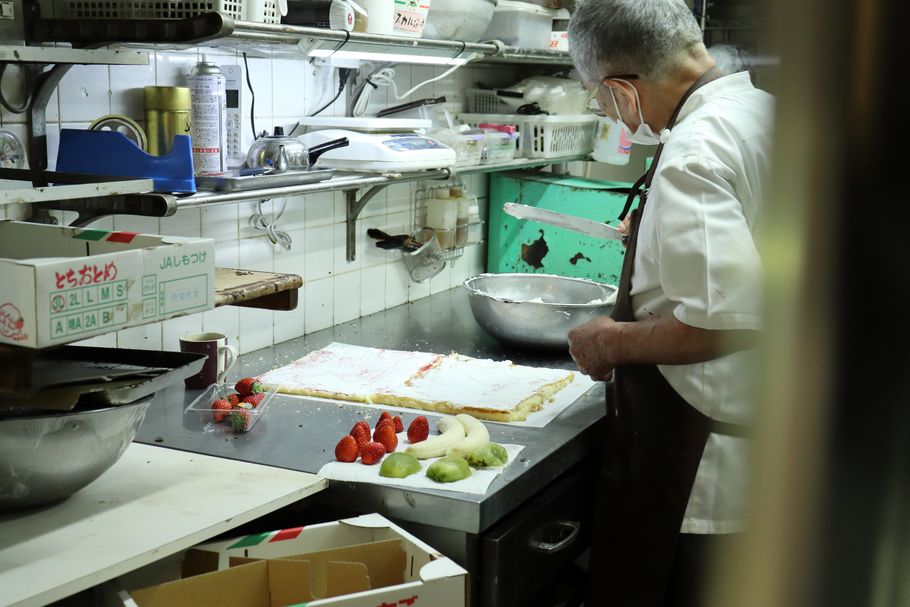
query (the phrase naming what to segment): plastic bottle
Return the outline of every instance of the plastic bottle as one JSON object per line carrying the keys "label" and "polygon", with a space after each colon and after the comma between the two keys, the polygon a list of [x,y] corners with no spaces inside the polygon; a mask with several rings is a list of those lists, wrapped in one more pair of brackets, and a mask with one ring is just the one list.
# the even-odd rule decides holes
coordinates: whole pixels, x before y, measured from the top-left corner
{"label": "plastic bottle", "polygon": [[464,189],[459,186],[454,186],[450,188],[450,197],[454,199],[456,203],[456,222],[455,247],[463,247],[467,241],[470,198],[465,197]]}
{"label": "plastic bottle", "polygon": [[225,79],[218,66],[211,62],[203,55],[202,60],[196,64],[188,77],[191,101],[191,133],[194,171],[197,175],[210,172],[221,172],[227,169],[227,124]]}
{"label": "plastic bottle", "polygon": [[618,123],[602,116],[599,120],[593,148],[592,157],[597,161],[619,166],[629,164],[632,144],[625,130]]}
{"label": "plastic bottle", "polygon": [[479,206],[476,197],[471,197],[468,209],[468,227],[467,244],[480,243],[483,239],[483,224],[479,215]]}
{"label": "plastic bottle", "polygon": [[434,196],[427,201],[427,226],[435,230],[441,249],[451,249],[455,246],[458,205],[451,199],[449,188],[439,188],[434,192]]}

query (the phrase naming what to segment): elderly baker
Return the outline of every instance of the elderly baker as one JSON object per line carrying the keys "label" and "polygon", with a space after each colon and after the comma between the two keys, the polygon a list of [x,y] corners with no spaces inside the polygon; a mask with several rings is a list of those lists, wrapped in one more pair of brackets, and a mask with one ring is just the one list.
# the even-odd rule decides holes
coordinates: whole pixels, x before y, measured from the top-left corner
{"label": "elderly baker", "polygon": [[683,0],[581,0],[572,17],[569,30],[570,54],[591,95],[590,110],[625,125],[634,144],[658,144],[649,172],[637,182],[620,219],[628,220],[628,241],[614,313],[579,326],[569,334],[570,352],[582,372],[608,383],[605,445],[598,495],[598,522],[590,562],[591,589],[586,606],[636,607],[703,604],[708,552],[744,528],[752,388],[756,365],[754,347],[760,334],[762,261],[754,241],[760,226],[764,189],[770,163],[773,97],[754,87],[747,72],[723,75],[705,48],[697,21]]}

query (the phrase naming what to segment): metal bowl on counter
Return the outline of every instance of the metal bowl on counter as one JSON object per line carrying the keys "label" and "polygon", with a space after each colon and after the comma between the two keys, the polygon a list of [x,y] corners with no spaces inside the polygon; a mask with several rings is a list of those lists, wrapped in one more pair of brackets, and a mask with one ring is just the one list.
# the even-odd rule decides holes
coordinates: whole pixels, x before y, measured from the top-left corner
{"label": "metal bowl on counter", "polygon": [[131,403],[85,410],[63,411],[38,411],[21,407],[0,407],[0,511],[9,511],[52,503],[66,498],[95,480],[119,460],[137,433],[154,395],[150,395]]}
{"label": "metal bowl on counter", "polygon": [[597,317],[611,315],[616,287],[584,279],[542,274],[505,273],[501,274],[482,274],[466,279],[463,284],[468,293],[472,312],[479,325],[494,338],[507,344],[538,348],[568,348],[567,335],[571,329]]}

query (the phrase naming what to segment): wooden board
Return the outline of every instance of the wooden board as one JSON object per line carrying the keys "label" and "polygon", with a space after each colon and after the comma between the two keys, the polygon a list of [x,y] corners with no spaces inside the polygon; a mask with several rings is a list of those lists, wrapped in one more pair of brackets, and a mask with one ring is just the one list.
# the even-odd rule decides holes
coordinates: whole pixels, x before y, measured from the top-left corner
{"label": "wooden board", "polygon": [[180,451],[161,447],[132,443],[120,460],[93,483],[56,505],[0,515],[0,606],[45,605],[164,558],[324,489],[328,481],[312,474]]}
{"label": "wooden board", "polygon": [[230,268],[216,268],[215,274],[216,290],[215,306],[230,305],[252,307],[276,310],[291,310],[297,307],[298,295],[297,291],[303,284],[302,278],[294,274],[282,274]]}

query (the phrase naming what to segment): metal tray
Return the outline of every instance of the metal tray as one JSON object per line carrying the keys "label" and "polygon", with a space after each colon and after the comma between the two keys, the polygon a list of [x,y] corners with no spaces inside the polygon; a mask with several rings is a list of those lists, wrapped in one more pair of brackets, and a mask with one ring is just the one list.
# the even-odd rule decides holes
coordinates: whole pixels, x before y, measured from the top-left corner
{"label": "metal tray", "polygon": [[26,391],[1,394],[0,404],[60,409],[70,409],[84,396],[94,404],[113,405],[130,403],[198,373],[207,358],[205,354],[146,350],[138,350],[67,345],[43,352],[34,357],[31,363],[31,381]]}
{"label": "metal tray", "polygon": [[231,171],[218,175],[203,175],[195,177],[197,190],[218,191],[242,191],[256,189],[262,189],[309,184],[330,179],[335,173],[335,169],[312,169],[307,171],[297,170],[291,170],[280,173],[270,173],[254,175],[243,175],[238,171]]}

